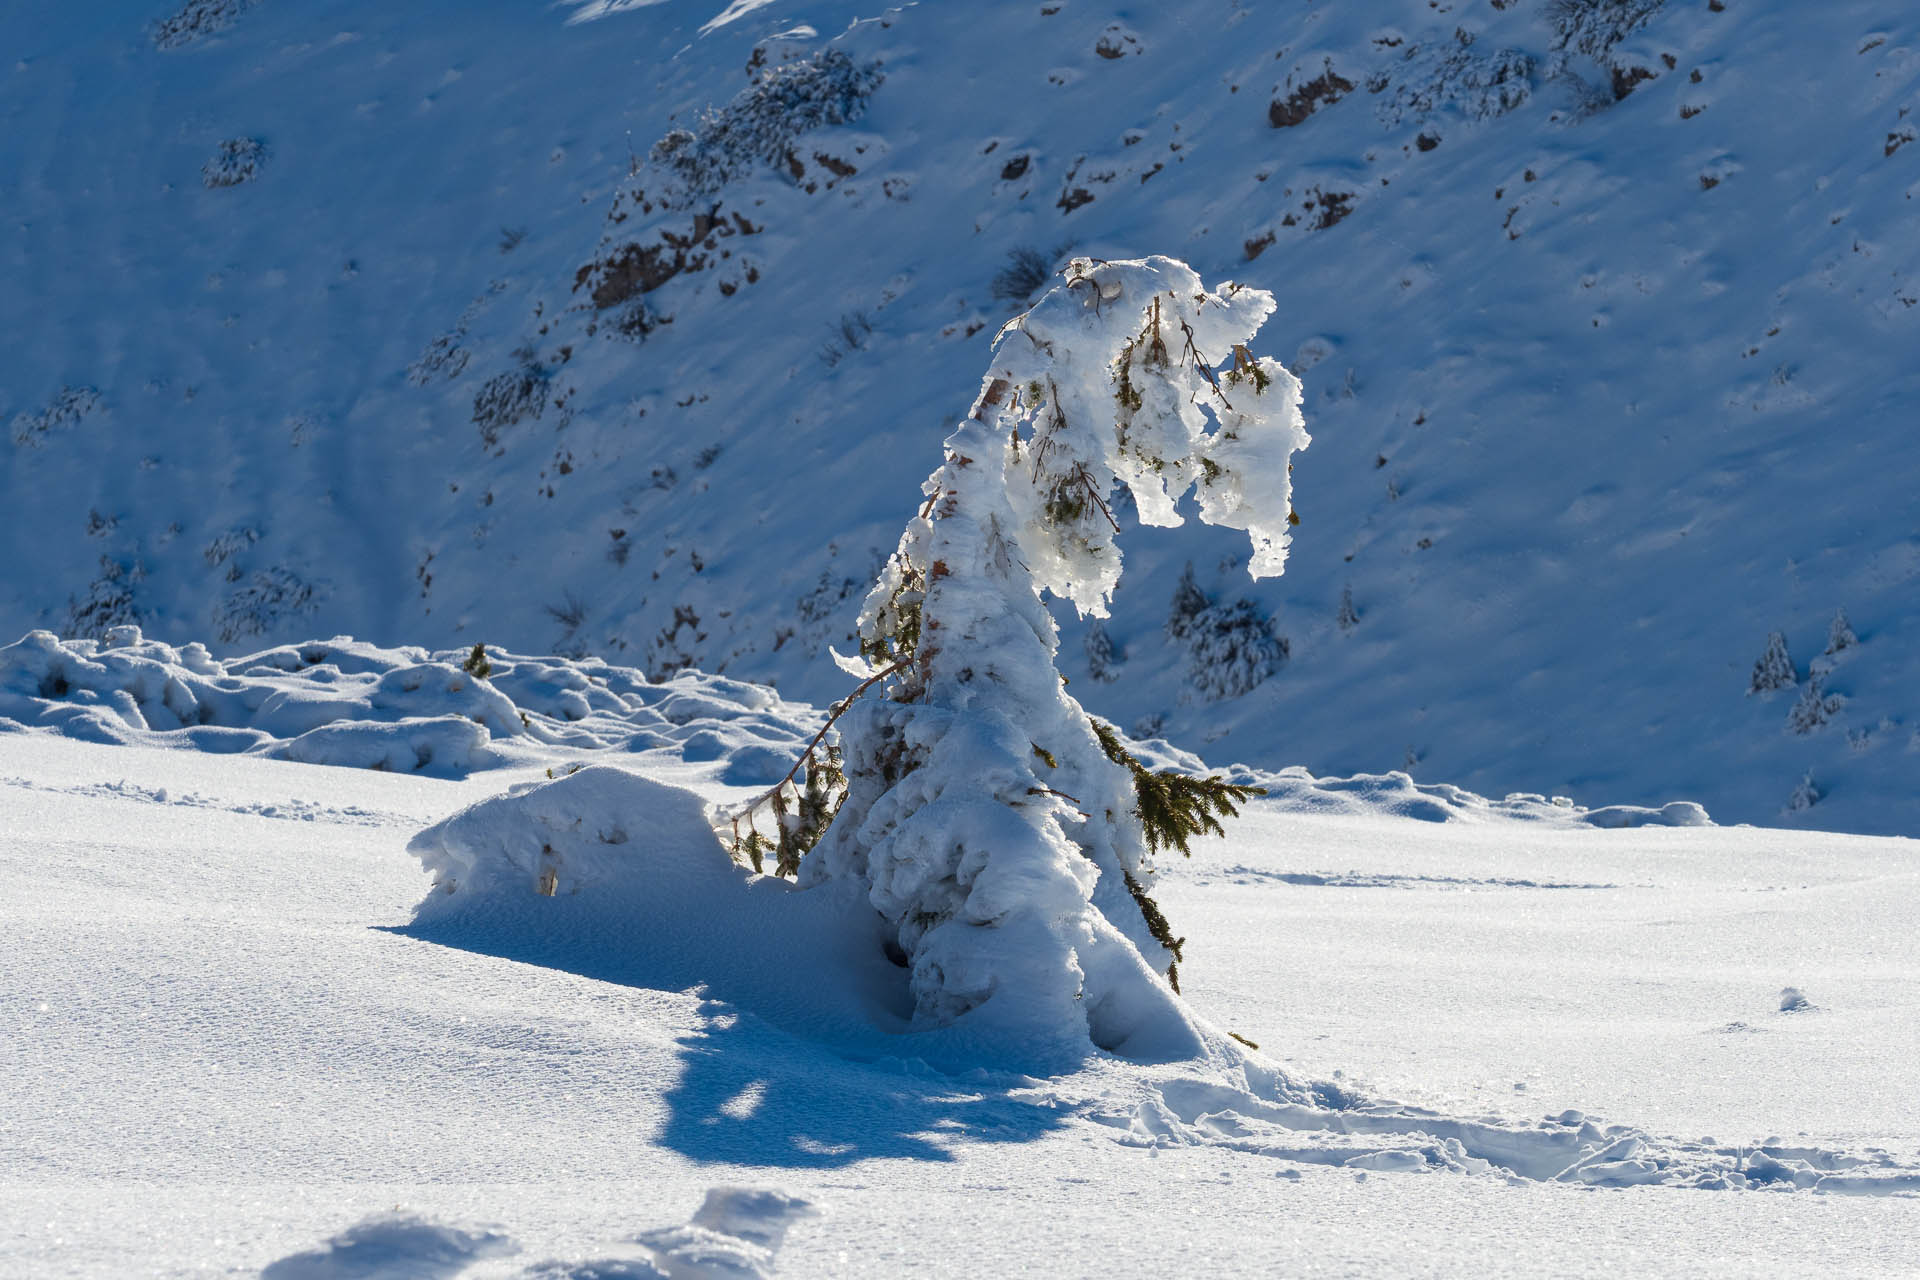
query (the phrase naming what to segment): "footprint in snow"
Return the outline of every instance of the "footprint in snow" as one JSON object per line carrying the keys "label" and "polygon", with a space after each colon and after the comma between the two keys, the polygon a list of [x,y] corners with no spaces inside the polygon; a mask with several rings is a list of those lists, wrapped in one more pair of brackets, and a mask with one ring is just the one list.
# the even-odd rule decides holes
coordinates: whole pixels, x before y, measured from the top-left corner
{"label": "footprint in snow", "polygon": [[[606,1257],[576,1262],[548,1259],[519,1272],[520,1280],[762,1280],[772,1274],[773,1262],[793,1222],[817,1212],[807,1201],[773,1190],[723,1186],[710,1189],[702,1205],[685,1225],[648,1231]],[[287,1256],[263,1268],[261,1280],[447,1280],[479,1261],[517,1252],[518,1246],[502,1233],[449,1227],[406,1215],[383,1215],[361,1221],[316,1249]]]}

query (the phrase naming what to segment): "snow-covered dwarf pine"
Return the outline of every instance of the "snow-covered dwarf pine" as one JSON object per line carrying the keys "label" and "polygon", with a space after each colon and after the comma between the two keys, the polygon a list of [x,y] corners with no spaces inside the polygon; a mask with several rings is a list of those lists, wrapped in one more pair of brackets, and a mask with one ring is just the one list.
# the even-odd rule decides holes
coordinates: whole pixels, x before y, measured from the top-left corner
{"label": "snow-covered dwarf pine", "polygon": [[1096,1044],[1136,1056],[1191,1052],[1189,1024],[1169,1008],[1180,943],[1145,891],[1150,853],[1210,828],[1249,792],[1216,779],[1155,782],[1065,690],[1054,662],[1058,636],[1041,591],[1068,599],[1084,614],[1102,617],[1123,565],[1109,497],[1124,483],[1143,524],[1177,526],[1176,502],[1193,490],[1203,521],[1248,531],[1255,578],[1283,571],[1291,522],[1289,457],[1307,445],[1297,380],[1277,360],[1253,357],[1245,345],[1276,306],[1270,293],[1229,284],[1213,292],[1182,262],[1159,256],[1139,261],[1074,260],[1037,305],[1002,328],[978,401],[945,442],[945,461],[924,486],[926,499],[869,596],[860,619],[862,659],[842,662],[885,692],[850,706],[840,720],[847,797],[798,872],[803,885],[850,877],[864,885],[910,967],[917,1023],[941,1026],[964,1014],[1000,1030],[1052,1036],[1081,1024]]}

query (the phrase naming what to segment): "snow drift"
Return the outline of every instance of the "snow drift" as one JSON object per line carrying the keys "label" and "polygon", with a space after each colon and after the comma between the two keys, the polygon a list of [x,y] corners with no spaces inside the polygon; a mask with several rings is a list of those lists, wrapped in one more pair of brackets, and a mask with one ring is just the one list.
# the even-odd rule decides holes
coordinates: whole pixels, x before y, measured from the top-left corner
{"label": "snow drift", "polygon": [[343,637],[284,646],[222,661],[197,642],[175,647],[145,638],[137,627],[122,625],[99,640],[66,640],[40,630],[0,649],[0,728],[38,728],[89,741],[165,745],[218,753],[247,753],[300,762],[453,776],[573,750],[635,752],[666,748],[696,760],[722,757],[734,783],[769,782],[785,770],[816,720],[811,709],[784,702],[770,689],[689,671],[663,683],[605,661],[531,657],[491,650],[484,676],[466,668],[472,652],[381,647]]}
{"label": "snow drift", "polygon": [[[697,795],[611,766],[593,766],[474,805],[415,836],[409,848],[433,877],[434,889],[418,908],[408,932],[424,939],[637,985],[679,990],[699,985],[783,1028],[872,1051],[1003,1069],[1065,1070],[1094,1053],[1087,1014],[1069,1005],[1054,1022],[1005,1016],[1004,1007],[1032,1012],[1024,1001],[994,1003],[944,1029],[915,1028],[908,972],[889,959],[888,930],[858,884],[841,880],[802,890],[777,877],[754,875],[732,861],[713,830],[709,807]],[[1161,1059],[1202,1054],[1201,1037],[1170,993],[1139,1008],[1105,1010],[1105,1016],[1132,1029],[1114,1048]],[[1060,960],[1044,942],[1012,936],[999,948],[999,983],[1047,983]],[[1130,958],[1142,984],[1154,979],[1136,952]],[[1109,929],[1110,947],[1132,949]]]}

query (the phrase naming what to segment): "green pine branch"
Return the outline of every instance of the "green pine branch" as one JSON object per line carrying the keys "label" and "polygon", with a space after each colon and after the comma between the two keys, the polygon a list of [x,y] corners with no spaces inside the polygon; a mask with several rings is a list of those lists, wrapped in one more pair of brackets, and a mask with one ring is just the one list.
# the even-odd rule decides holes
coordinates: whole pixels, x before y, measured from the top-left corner
{"label": "green pine branch", "polygon": [[1132,777],[1136,798],[1136,809],[1151,853],[1158,853],[1170,848],[1190,857],[1190,841],[1197,836],[1226,834],[1220,819],[1234,817],[1246,801],[1267,794],[1264,788],[1230,783],[1216,774],[1201,778],[1175,772],[1150,770],[1125,748],[1115,727],[1095,717],[1089,717],[1101,746],[1110,760],[1127,768]]}

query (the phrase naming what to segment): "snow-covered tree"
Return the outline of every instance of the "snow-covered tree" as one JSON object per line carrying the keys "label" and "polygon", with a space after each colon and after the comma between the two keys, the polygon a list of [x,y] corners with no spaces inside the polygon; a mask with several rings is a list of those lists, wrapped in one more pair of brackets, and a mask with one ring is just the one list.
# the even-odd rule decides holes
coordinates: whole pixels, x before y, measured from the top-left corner
{"label": "snow-covered tree", "polygon": [[801,864],[802,884],[849,878],[862,884],[908,961],[917,1024],[942,1026],[968,1014],[968,1025],[1051,1043],[1073,1027],[1102,1047],[1137,1055],[1192,1053],[1196,1041],[1166,982],[1181,945],[1145,890],[1154,836],[1210,829],[1237,796],[1218,778],[1149,794],[1136,785],[1139,764],[1067,694],[1055,665],[1057,634],[1043,591],[1102,618],[1123,564],[1110,499],[1124,484],[1143,524],[1179,525],[1178,500],[1193,491],[1203,521],[1248,531],[1255,578],[1282,572],[1291,524],[1289,457],[1307,444],[1297,380],[1275,359],[1253,357],[1245,345],[1276,305],[1270,293],[1230,284],[1210,291],[1184,263],[1160,257],[1122,263],[1076,258],[1035,306],[1002,329],[976,405],[945,442],[945,461],[924,486],[925,500],[881,574],[860,617],[862,660],[843,663],[885,690],[848,708],[839,722],[848,794],[824,836]]}
{"label": "snow-covered tree", "polygon": [[1812,807],[1824,798],[1825,793],[1814,780],[1812,773],[1808,770],[1789,795],[1784,811],[1789,814],[1804,812]]}
{"label": "snow-covered tree", "polygon": [[1170,638],[1181,641],[1189,640],[1198,618],[1210,605],[1210,600],[1196,582],[1192,562],[1187,562],[1169,604],[1169,611],[1165,629]]}
{"label": "snow-covered tree", "polygon": [[1083,645],[1090,675],[1094,679],[1103,683],[1110,683],[1119,679],[1118,667],[1121,661],[1121,655],[1100,619],[1091,619],[1086,631]]}
{"label": "snow-covered tree", "polygon": [[1184,645],[1188,652],[1187,697],[1209,702],[1246,695],[1279,669],[1290,655],[1289,641],[1275,633],[1271,619],[1251,600],[1241,599],[1230,604],[1216,603],[1198,585],[1190,561],[1185,567],[1170,602],[1166,630],[1168,637]]}
{"label": "snow-covered tree", "polygon": [[1805,735],[1828,723],[1838,714],[1845,704],[1844,696],[1826,693],[1821,675],[1816,672],[1810,674],[1800,696],[1790,710],[1788,718],[1789,728],[1797,734]]}
{"label": "snow-covered tree", "polygon": [[1242,598],[1230,604],[1212,604],[1197,617],[1188,637],[1189,661],[1187,676],[1188,696],[1208,703],[1246,695],[1275,673],[1291,654],[1288,639],[1275,633],[1272,621],[1251,599]]}
{"label": "snow-covered tree", "polygon": [[1838,610],[1830,623],[1828,639],[1824,654],[1834,655],[1858,645],[1858,639],[1850,624],[1846,611],[1843,607]]}
{"label": "snow-covered tree", "polygon": [[1770,633],[1765,650],[1754,666],[1750,679],[1749,693],[1765,693],[1797,684],[1797,676],[1783,633],[1776,631]]}

